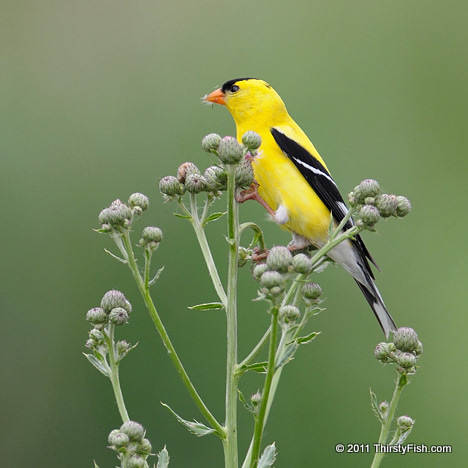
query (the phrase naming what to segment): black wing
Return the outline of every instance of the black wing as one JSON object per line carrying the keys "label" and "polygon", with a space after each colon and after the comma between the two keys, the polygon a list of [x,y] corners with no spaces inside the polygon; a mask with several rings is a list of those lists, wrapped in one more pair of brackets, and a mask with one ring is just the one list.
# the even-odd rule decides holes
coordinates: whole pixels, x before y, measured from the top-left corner
{"label": "black wing", "polygon": [[[274,139],[282,151],[293,163],[331,213],[336,222],[340,223],[348,212],[347,208],[336,184],[327,170],[320,161],[302,146],[279,130],[273,127],[270,131]],[[369,259],[378,269],[378,267],[368,251],[364,243],[358,234],[353,242],[361,254],[362,257],[372,278],[374,278],[372,271],[369,266],[366,259]],[[351,219],[346,223],[345,228],[348,229],[354,225]]]}

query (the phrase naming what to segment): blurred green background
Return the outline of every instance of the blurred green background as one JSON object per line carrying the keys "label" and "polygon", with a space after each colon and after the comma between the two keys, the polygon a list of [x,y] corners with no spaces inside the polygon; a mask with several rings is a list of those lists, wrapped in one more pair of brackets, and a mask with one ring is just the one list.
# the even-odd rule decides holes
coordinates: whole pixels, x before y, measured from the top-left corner
{"label": "blurred green background", "polygon": [[[197,313],[186,307],[215,298],[189,224],[171,215],[176,206],[162,203],[156,184],[162,176],[175,173],[179,164],[190,159],[204,169],[214,161],[199,148],[205,133],[234,134],[234,123],[225,108],[201,106],[200,97],[230,78],[253,75],[269,81],[284,99],[290,112],[316,145],[345,194],[364,178],[375,177],[387,191],[408,196],[414,205],[410,217],[379,224],[378,235],[365,235],[366,242],[383,270],[377,283],[398,325],[415,327],[425,347],[420,370],[404,393],[398,412],[417,419],[409,442],[453,445],[452,455],[417,454],[388,456],[382,466],[417,467],[465,466],[466,458],[466,297],[466,162],[468,102],[467,1],[241,1],[56,0],[32,1],[3,0],[0,5],[1,180],[2,232],[0,276],[1,333],[1,465],[7,467],[92,467],[94,458],[101,467],[116,466],[115,454],[106,448],[108,432],[121,424],[109,384],[82,356],[88,329],[84,316],[110,288],[120,288],[135,306],[129,325],[119,330],[119,337],[140,344],[122,364],[121,379],[131,417],[143,423],[156,452],[167,444],[173,467],[222,467],[222,446],[215,437],[194,438],[158,402],[166,402],[187,419],[201,419],[170,364],[126,267],[103,252],[112,245],[108,237],[95,233],[98,212],[116,198],[125,199],[138,190],[150,196],[152,206],[138,226],[159,225],[166,235],[154,263],[166,268],[154,292],[160,312],[192,378],[220,421],[223,417],[225,323],[222,312]],[[376,443],[380,427],[369,406],[369,386],[384,400],[392,397],[394,370],[375,361],[371,351],[384,337],[354,282],[341,269],[330,267],[317,279],[325,290],[327,311],[316,318],[313,326],[324,333],[311,345],[301,349],[293,363],[286,367],[265,437],[266,443],[276,442],[279,452],[277,467],[370,466],[371,454],[334,454],[335,443]],[[247,267],[241,271],[239,332],[242,357],[265,330],[268,319],[261,304],[251,302],[257,290]],[[262,207],[249,203],[241,206],[242,218],[256,220],[264,227],[269,245],[289,242],[288,236],[266,220]],[[209,227],[215,257],[225,266],[223,220]],[[245,452],[251,431],[251,418],[240,408],[240,445]],[[246,379],[242,390],[255,393],[260,381]]]}

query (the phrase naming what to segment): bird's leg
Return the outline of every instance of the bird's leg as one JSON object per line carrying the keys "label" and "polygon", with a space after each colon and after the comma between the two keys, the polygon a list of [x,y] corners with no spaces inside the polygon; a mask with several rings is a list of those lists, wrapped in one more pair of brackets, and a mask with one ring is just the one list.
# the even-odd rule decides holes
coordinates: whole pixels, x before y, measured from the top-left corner
{"label": "bird's leg", "polygon": [[236,195],[236,200],[238,203],[242,203],[248,200],[254,200],[258,202],[275,218],[275,212],[258,193],[258,185],[255,181],[251,187],[237,194]]}

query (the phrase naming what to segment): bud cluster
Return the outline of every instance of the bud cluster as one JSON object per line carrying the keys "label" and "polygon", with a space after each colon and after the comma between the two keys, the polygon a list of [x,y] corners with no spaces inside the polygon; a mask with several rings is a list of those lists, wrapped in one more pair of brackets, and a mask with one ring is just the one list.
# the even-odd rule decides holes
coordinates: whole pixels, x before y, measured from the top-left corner
{"label": "bud cluster", "polygon": [[118,199],[114,200],[109,206],[101,211],[98,218],[102,231],[107,232],[129,228],[135,216],[141,215],[141,213],[147,209],[149,205],[149,198],[140,193],[135,193],[130,196],[127,205]]}
{"label": "bud cluster", "polygon": [[356,210],[356,224],[366,229],[373,230],[375,225],[380,218],[397,217],[405,217],[411,210],[411,204],[407,198],[403,196],[398,196],[390,194],[380,193],[380,187],[377,181],[370,179],[365,179],[349,193],[348,198],[351,205]]}
{"label": "bud cluster", "polygon": [[374,356],[383,363],[396,363],[398,372],[404,374],[415,374],[417,361],[423,350],[423,346],[414,330],[408,327],[401,327],[395,332],[392,343],[383,342],[378,344],[374,351]]}
{"label": "bud cluster", "polygon": [[126,462],[123,466],[134,468],[138,468],[148,466],[146,460],[151,453],[152,447],[150,441],[144,437],[145,435],[145,430],[142,425],[134,421],[127,421],[118,429],[111,431],[108,437],[108,441],[111,449],[115,450],[118,454],[119,459]]}

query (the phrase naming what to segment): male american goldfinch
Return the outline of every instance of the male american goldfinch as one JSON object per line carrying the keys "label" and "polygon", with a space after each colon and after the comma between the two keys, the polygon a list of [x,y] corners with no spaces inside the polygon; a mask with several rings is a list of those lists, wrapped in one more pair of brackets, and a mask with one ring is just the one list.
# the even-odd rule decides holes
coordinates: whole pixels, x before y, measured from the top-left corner
{"label": "male american goldfinch", "polygon": [[[327,242],[331,214],[336,225],[344,218],[348,210],[341,195],[324,162],[304,132],[289,115],[281,98],[269,84],[262,80],[250,78],[228,80],[221,88],[204,97],[205,101],[225,105],[233,117],[235,122],[239,141],[245,132],[252,130],[261,135],[262,143],[258,154],[252,161],[255,179],[258,184],[258,193],[274,215],[275,222],[291,232],[293,237],[291,248],[303,248],[310,244],[320,248]],[[369,303],[386,336],[392,331],[396,331],[396,325],[388,312],[374,281],[374,276],[369,264],[369,260],[377,266],[368,251],[359,234],[354,240],[346,240],[328,252],[328,256],[352,275]],[[353,221],[349,220],[345,228],[352,227]]]}

